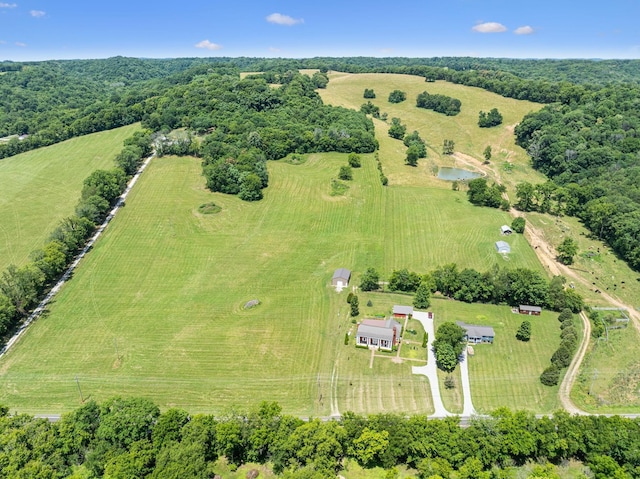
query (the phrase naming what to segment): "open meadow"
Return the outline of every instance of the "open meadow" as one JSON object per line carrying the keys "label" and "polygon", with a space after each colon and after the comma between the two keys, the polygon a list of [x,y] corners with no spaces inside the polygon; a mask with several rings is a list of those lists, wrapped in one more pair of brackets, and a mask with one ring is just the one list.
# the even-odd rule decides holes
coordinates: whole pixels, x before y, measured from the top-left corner
{"label": "open meadow", "polygon": [[[374,120],[380,145],[380,156],[390,183],[423,186],[446,187],[450,184],[435,179],[439,167],[445,166],[476,170],[474,165],[484,160],[483,151],[490,144],[493,152],[491,163],[487,169],[493,170],[492,178],[507,186],[513,198],[514,184],[521,181],[544,182],[544,176],[531,169],[528,156],[524,150],[515,144],[514,127],[527,113],[539,110],[544,105],[504,97],[481,89],[442,81],[425,82],[423,77],[397,74],[354,74],[335,72],[329,75],[330,81],[326,89],[318,90],[325,103],[348,108],[359,109],[361,105],[369,101],[380,108],[380,112],[388,114],[388,121]],[[428,157],[420,160],[415,168],[404,165],[406,148],[401,141],[390,138],[386,132],[392,117],[399,117],[407,127],[407,133],[416,130],[427,143]],[[458,98],[462,104],[460,113],[452,117],[416,106],[416,97],[424,91]],[[503,116],[503,124],[492,128],[480,128],[477,123],[480,111],[488,111],[496,107]],[[388,101],[389,93],[396,89],[406,92],[407,100],[394,104]],[[451,156],[442,154],[443,139],[454,140],[456,155]],[[369,100],[362,97],[365,88],[374,89],[377,98]]]}
{"label": "open meadow", "polygon": [[[410,375],[410,363],[375,362],[375,371],[369,371],[368,356],[360,360],[354,347],[344,345],[344,333],[352,324],[347,316],[346,291],[338,294],[327,285],[335,268],[348,267],[355,272],[354,283],[367,266],[375,266],[385,275],[402,266],[421,272],[452,261],[483,270],[505,261],[493,250],[499,226],[509,218],[504,211],[472,207],[458,191],[412,187],[381,187],[373,158],[366,156],[345,196],[330,196],[330,184],[346,154],[313,155],[303,165],[270,162],[271,183],[262,202],[250,203],[204,190],[197,158],[155,158],[115,219],[50,307],[50,312],[34,324],[22,340],[0,363],[0,402],[31,412],[61,411],[77,405],[80,400],[76,375],[84,398],[102,399],[118,394],[147,396],[165,407],[176,405],[195,411],[217,411],[233,405],[246,406],[260,400],[278,400],[288,412],[306,415],[326,415],[334,411],[376,412],[390,408],[380,391],[394,391],[388,399],[400,412],[430,412],[427,379]],[[541,268],[528,244],[518,236],[509,265]],[[198,206],[213,199],[223,210],[216,215],[200,215]],[[244,311],[244,303],[259,298],[261,305]],[[343,390],[356,380],[360,387],[357,392]],[[394,383],[402,377],[402,392]]]}
{"label": "open meadow", "polygon": [[[155,157],[121,210],[50,307],[0,363],[0,402],[30,413],[54,413],[70,409],[88,397],[101,400],[117,394],[150,397],[162,407],[180,406],[190,411],[219,412],[234,406],[244,407],[266,399],[280,402],[286,412],[310,417],[347,412],[433,412],[428,379],[411,374],[411,366],[423,364],[427,353],[419,347],[422,331],[418,330],[396,362],[393,354],[375,354],[344,344],[345,333],[355,328],[346,301],[347,290],[337,294],[329,285],[332,272],[341,266],[353,270],[352,286],[368,267],[375,267],[386,280],[393,270],[403,268],[422,273],[449,262],[483,271],[496,265],[544,270],[523,235],[510,236],[511,252],[507,259],[496,253],[494,243],[501,238],[500,225],[512,222],[508,212],[469,205],[464,191],[452,191],[450,183],[436,179],[426,160],[416,169],[404,165],[404,145],[387,137],[385,122],[375,122],[381,146],[380,159],[391,184],[382,187],[373,154],[366,155],[342,194],[332,194],[332,181],[347,160],[347,154],[313,154],[298,165],[285,161],[269,162],[270,183],[261,202],[250,203],[205,189],[198,158]],[[441,83],[426,84],[417,77],[379,75],[338,92],[340,77],[334,77],[323,95],[328,103],[359,107],[363,86],[373,86],[392,117],[396,114],[434,146],[455,131],[456,146],[483,141],[465,152],[479,158],[487,135],[505,148],[503,161],[512,161],[514,179],[526,171],[526,154],[513,144],[512,135],[495,130],[477,132],[477,110],[499,107],[509,125],[537,105],[510,100],[476,89]],[[559,331],[553,315],[543,315],[533,333],[542,339],[521,347],[514,337],[519,322],[508,308],[437,300],[433,307],[438,319],[492,324],[500,338],[494,346],[482,348],[470,364],[473,404],[483,412],[502,405],[548,412],[556,406],[556,388],[544,389],[537,380],[557,344]],[[474,111],[453,118],[416,108],[411,97],[425,89],[458,97]],[[411,296],[369,292],[360,296],[361,317],[388,314],[394,304],[411,304]],[[400,107],[388,104],[382,85],[391,89],[393,81],[410,96]],[[459,389],[443,393],[445,404],[457,413],[461,407]],[[433,148],[427,161],[443,164],[453,161]],[[222,210],[204,216],[197,207],[214,201]],[[261,303],[250,310],[242,306],[255,298]],[[342,98],[341,102],[331,101],[327,94]],[[502,358],[498,368],[493,352]]]}
{"label": "open meadow", "polygon": [[0,160],[0,272],[11,264],[23,265],[32,251],[43,246],[45,240],[62,219],[72,214],[81,192],[84,179],[96,169],[107,169],[115,167],[113,161],[122,148],[124,140],[141,127],[137,124],[76,138],[46,148],[42,148]]}

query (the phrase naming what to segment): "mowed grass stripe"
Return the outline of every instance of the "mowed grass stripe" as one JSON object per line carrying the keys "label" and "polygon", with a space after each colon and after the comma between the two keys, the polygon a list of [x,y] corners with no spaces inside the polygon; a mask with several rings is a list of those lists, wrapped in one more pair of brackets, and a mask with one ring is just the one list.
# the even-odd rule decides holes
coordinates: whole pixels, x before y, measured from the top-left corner
{"label": "mowed grass stripe", "polygon": [[113,159],[123,146],[123,141],[139,128],[138,123],[129,126],[76,138],[45,148],[35,150],[0,160],[0,270],[4,270],[11,263],[22,265],[28,260],[28,255],[34,250],[42,247],[45,240],[62,218],[71,215],[79,198],[84,179],[95,169],[114,167]]}
{"label": "mowed grass stripe", "polygon": [[[557,395],[557,387],[545,387],[539,381],[540,374],[550,363],[550,359],[560,342],[560,331],[557,314],[545,311],[539,317],[514,314],[508,306],[468,304],[443,300],[435,300],[432,306],[436,316],[436,327],[446,321],[456,321],[461,320],[468,323],[493,326],[496,336],[493,345],[483,344],[474,346],[475,355],[469,358],[469,366],[472,400],[477,412],[488,413],[500,405],[543,413],[551,412],[559,406]],[[529,320],[532,325],[532,336],[529,342],[518,341],[515,337],[518,328],[523,320]]]}

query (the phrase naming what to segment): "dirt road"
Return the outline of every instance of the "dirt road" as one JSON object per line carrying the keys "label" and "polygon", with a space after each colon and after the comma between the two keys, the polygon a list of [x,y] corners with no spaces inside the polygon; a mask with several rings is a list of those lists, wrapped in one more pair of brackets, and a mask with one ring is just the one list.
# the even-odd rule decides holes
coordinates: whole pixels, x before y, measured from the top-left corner
{"label": "dirt road", "polygon": [[[580,283],[591,289],[592,285],[589,280],[567,266],[556,261],[557,253],[551,244],[546,239],[544,233],[527,222],[524,235],[534,250],[539,260],[552,276],[560,275],[575,283]],[[564,408],[572,414],[589,414],[575,406],[570,398],[570,393],[587,350],[591,333],[591,323],[584,312],[580,314],[583,323],[583,337],[579,349],[566,373],[559,390],[559,398]],[[629,318],[636,329],[640,332],[640,314],[634,308],[604,291],[599,293],[605,301],[613,307],[624,309],[628,312]],[[474,167],[500,182],[500,176],[496,169],[469,155],[457,152],[453,156],[461,162]],[[514,217],[522,217],[526,218],[526,214],[511,207],[510,214]]]}

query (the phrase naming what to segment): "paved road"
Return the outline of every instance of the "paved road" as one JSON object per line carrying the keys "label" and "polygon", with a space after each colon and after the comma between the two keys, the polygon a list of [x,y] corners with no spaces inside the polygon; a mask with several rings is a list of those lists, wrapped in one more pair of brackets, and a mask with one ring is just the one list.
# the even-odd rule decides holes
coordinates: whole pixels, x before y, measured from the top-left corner
{"label": "paved road", "polygon": [[460,363],[461,373],[461,378],[463,394],[463,409],[462,416],[468,417],[476,414],[475,410],[472,403],[471,391],[469,375],[468,364],[468,358],[467,349],[465,346],[463,353],[463,357]]}

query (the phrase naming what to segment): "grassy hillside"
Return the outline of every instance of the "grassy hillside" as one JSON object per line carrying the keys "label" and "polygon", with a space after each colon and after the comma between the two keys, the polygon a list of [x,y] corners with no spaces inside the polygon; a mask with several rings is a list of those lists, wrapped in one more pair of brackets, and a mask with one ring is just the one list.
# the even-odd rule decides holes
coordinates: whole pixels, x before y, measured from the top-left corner
{"label": "grassy hillside", "polygon": [[[401,184],[450,188],[449,183],[435,179],[437,167],[445,166],[468,167],[463,157],[442,155],[443,139],[450,139],[455,141],[455,151],[482,161],[484,149],[490,144],[493,150],[492,167],[498,180],[510,187],[523,180],[536,182],[545,180],[543,176],[531,170],[526,152],[515,144],[513,129],[526,113],[540,109],[544,105],[506,98],[481,89],[439,81],[431,83],[425,82],[422,77],[394,74],[360,74],[332,73],[327,88],[319,91],[325,103],[357,109],[369,100],[363,98],[364,88],[373,89],[377,97],[371,102],[380,107],[380,112],[388,113],[388,123],[375,119],[376,126],[379,130],[380,156],[391,184]],[[390,138],[386,133],[391,117],[398,117],[407,125],[407,133],[417,130],[428,145],[428,159],[419,161],[417,169],[404,165],[406,148],[401,141]],[[458,98],[462,102],[461,113],[452,117],[416,107],[416,96],[424,91]],[[479,111],[488,111],[496,107],[503,116],[503,125],[491,128],[481,128],[477,126]],[[389,93],[396,89],[404,91],[408,97],[403,103],[393,104],[388,102]],[[505,168],[506,162],[512,165],[508,172]]]}
{"label": "grassy hillside", "polygon": [[44,241],[62,218],[73,214],[85,178],[93,171],[100,168],[112,168],[115,155],[121,150],[123,141],[139,128],[139,124],[125,127],[72,139],[59,144],[0,160],[0,272],[12,263],[20,265],[27,261],[30,252],[42,246]]}
{"label": "grassy hillside", "polygon": [[[328,286],[333,269],[344,266],[355,271],[354,282],[367,266],[377,266],[385,275],[402,266],[421,272],[450,261],[482,269],[505,263],[493,250],[499,227],[508,217],[503,211],[470,207],[460,192],[442,189],[380,185],[373,158],[365,158],[345,197],[330,196],[330,183],[347,155],[313,155],[305,164],[270,163],[271,184],[263,201],[253,204],[205,191],[197,158],[155,158],[121,212],[57,298],[48,315],[40,319],[0,364],[0,402],[32,412],[61,411],[78,404],[77,375],[84,395],[99,399],[118,394],[146,395],[165,407],[176,405],[193,410],[220,410],[228,406],[254,404],[258,400],[281,401],[286,411],[306,415],[329,414],[333,409],[369,412],[388,410],[430,412],[431,406],[426,379],[411,375],[410,363],[375,362],[373,371],[368,369],[369,358],[359,359],[354,348],[343,344],[344,334],[350,326],[344,293],[338,294]],[[522,238],[514,238],[511,265],[538,268],[534,253]],[[197,212],[198,205],[213,200],[223,208],[219,214],[203,216]],[[252,310],[243,310],[244,303],[257,297],[262,303]],[[345,392],[341,388],[358,386],[357,391]]]}

